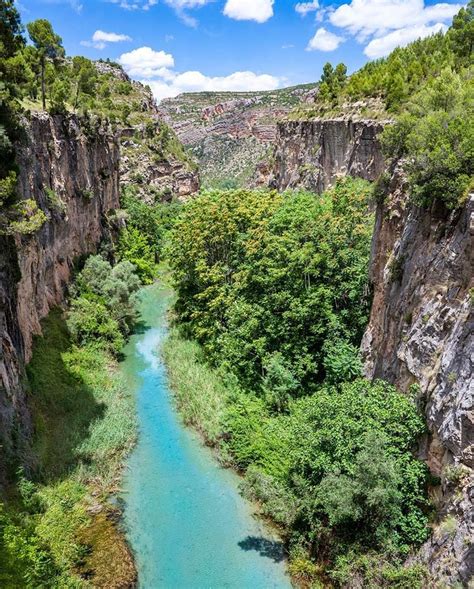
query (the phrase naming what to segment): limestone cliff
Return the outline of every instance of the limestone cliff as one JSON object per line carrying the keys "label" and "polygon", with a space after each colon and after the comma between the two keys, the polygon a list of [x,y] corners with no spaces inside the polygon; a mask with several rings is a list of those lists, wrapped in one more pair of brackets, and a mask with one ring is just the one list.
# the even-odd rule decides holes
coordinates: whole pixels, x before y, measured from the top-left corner
{"label": "limestone cliff", "polygon": [[346,118],[299,121],[281,121],[277,126],[276,146],[273,157],[266,174],[257,177],[257,184],[266,183],[280,191],[293,188],[302,188],[320,193],[330,186],[339,175],[350,175],[372,181],[378,178],[384,168],[384,162],[378,136],[383,129],[383,123],[370,120],[354,120]]}
{"label": "limestone cliff", "polygon": [[88,118],[81,120],[74,116],[52,116],[38,112],[25,121],[25,139],[17,148],[17,161],[19,169],[18,191],[21,199],[34,199],[48,220],[32,235],[1,235],[0,240],[0,332],[1,345],[0,368],[0,434],[2,449],[0,456],[0,476],[5,474],[6,463],[11,455],[21,450],[30,435],[30,425],[23,374],[23,367],[30,357],[33,334],[40,333],[40,321],[52,307],[62,303],[75,260],[84,255],[97,251],[99,244],[109,230],[107,215],[119,206],[119,144],[107,125]]}
{"label": "limestone cliff", "polygon": [[437,204],[428,211],[410,204],[407,186],[401,167],[397,167],[393,172],[384,202],[378,205],[372,251],[371,280],[374,286],[374,297],[370,320],[362,345],[367,377],[387,379],[405,392],[413,384],[418,385],[421,404],[425,409],[429,433],[424,454],[432,473],[442,478],[436,499],[438,516],[433,535],[417,557],[427,564],[433,579],[443,586],[465,585],[474,572],[474,556],[471,548],[474,535],[473,509],[474,491],[473,469],[474,465],[474,387],[472,378],[474,358],[473,277],[474,194],[460,210],[450,213]]}
{"label": "limestone cliff", "polygon": [[298,86],[265,92],[216,92],[186,93],[173,98],[163,100],[159,106],[159,111],[165,120],[175,131],[179,139],[189,150],[199,163],[202,177],[205,184],[212,185],[231,182],[236,185],[251,185],[256,165],[260,160],[266,160],[273,149],[277,133],[277,121],[288,114],[294,107],[305,101],[314,99],[315,84]]}
{"label": "limestone cliff", "polygon": [[141,125],[131,128],[125,128],[120,131],[121,154],[120,163],[121,186],[133,185],[142,199],[150,204],[156,201],[167,201],[172,199],[185,200],[200,190],[200,179],[197,167],[191,158],[186,153],[170,129],[158,119],[154,118],[145,125]]}

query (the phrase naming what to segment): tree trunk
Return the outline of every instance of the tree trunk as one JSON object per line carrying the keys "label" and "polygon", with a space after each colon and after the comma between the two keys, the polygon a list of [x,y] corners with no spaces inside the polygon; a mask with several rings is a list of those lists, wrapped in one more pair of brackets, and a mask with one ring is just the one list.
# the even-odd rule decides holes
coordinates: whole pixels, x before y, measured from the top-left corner
{"label": "tree trunk", "polygon": [[42,102],[43,110],[46,110],[45,86],[45,63],[44,59],[41,59],[41,82]]}

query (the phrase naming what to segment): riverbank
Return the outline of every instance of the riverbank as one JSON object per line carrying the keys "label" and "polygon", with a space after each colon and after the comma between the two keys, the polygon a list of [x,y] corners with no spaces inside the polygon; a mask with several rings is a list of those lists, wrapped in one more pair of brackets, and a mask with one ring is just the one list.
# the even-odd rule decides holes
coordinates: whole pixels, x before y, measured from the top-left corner
{"label": "riverbank", "polygon": [[226,587],[230,589],[250,589],[254,587],[289,589],[291,584],[285,573],[283,546],[276,535],[254,514],[253,506],[239,495],[239,477],[229,469],[221,468],[211,451],[202,444],[198,435],[190,428],[185,427],[178,413],[168,382],[168,373],[162,360],[161,349],[168,337],[167,314],[174,295],[169,288],[159,282],[142,290],[140,295],[141,329],[132,336],[126,348],[122,370],[127,379],[135,388],[140,435],[129,460],[124,479],[124,521],[129,541],[136,559],[139,585],[145,589],[159,587],[198,589],[205,587]]}
{"label": "riverbank", "polygon": [[35,422],[34,453],[36,462],[28,476],[20,472],[18,486],[19,492],[9,501],[0,517],[2,530],[2,557],[0,584],[4,589],[35,586],[48,586],[78,588],[95,586],[119,589],[134,586],[136,573],[132,556],[119,525],[120,512],[110,498],[120,489],[123,461],[135,442],[136,424],[134,417],[134,399],[120,373],[117,361],[101,347],[93,345],[72,346],[61,309],[54,309],[42,323],[43,335],[35,340],[32,359],[27,368],[30,387],[30,403]]}

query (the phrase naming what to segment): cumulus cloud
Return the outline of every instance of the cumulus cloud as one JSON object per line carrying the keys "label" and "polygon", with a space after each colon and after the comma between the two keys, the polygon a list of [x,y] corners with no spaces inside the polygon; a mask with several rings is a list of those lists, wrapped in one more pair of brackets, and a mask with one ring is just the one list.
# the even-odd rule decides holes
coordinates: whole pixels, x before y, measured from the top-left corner
{"label": "cumulus cloud", "polygon": [[273,8],[274,0],[227,0],[224,9],[224,14],[229,17],[236,20],[251,20],[260,23],[265,22],[273,16]]}
{"label": "cumulus cloud", "polygon": [[344,38],[328,31],[324,27],[320,27],[316,32],[314,36],[310,41],[306,49],[309,51],[320,50],[318,51],[328,52],[336,50],[344,40]]}
{"label": "cumulus cloud", "polygon": [[177,75],[171,80],[167,82],[163,80],[148,80],[143,82],[150,86],[155,97],[158,101],[168,97],[173,97],[184,92],[215,91],[254,91],[273,90],[279,87],[281,81],[277,77],[266,74],[259,74],[249,71],[236,72],[227,76],[217,77],[210,77],[205,75],[198,71],[188,71]]}
{"label": "cumulus cloud", "polygon": [[110,43],[115,43],[119,42],[132,41],[132,38],[127,35],[111,32],[107,32],[100,30],[96,30],[93,35],[91,41],[81,41],[81,45],[91,47],[98,49],[103,49]]}
{"label": "cumulus cloud", "polygon": [[297,12],[303,16],[311,12],[316,11],[319,9],[319,2],[318,0],[314,0],[310,2],[300,2],[295,5],[295,8],[296,12]]}
{"label": "cumulus cloud", "polygon": [[330,22],[335,26],[346,29],[352,34],[357,36],[362,42],[372,35],[379,36],[385,35],[388,31],[443,22],[451,19],[461,8],[463,4],[454,4],[440,3],[430,6],[425,6],[424,0],[354,0],[342,5],[328,15]]}
{"label": "cumulus cloud", "polygon": [[404,46],[419,38],[423,38],[438,32],[447,30],[448,26],[442,23],[438,23],[432,26],[418,25],[396,30],[384,36],[375,38],[365,47],[364,52],[369,58],[373,59],[386,56],[394,49],[399,46]]}
{"label": "cumulus cloud", "polygon": [[174,59],[172,55],[162,51],[155,51],[151,48],[145,46],[121,55],[118,61],[124,68],[130,76],[137,78],[149,78],[160,77],[167,79],[174,76],[168,68],[174,67]]}
{"label": "cumulus cloud", "polygon": [[[344,32],[344,38],[329,32],[324,28],[318,29],[314,37],[310,40],[307,50],[315,49],[325,51],[330,51],[336,49],[347,35],[354,36],[358,42],[365,44],[364,53],[371,58],[376,58],[389,54],[396,46],[404,46],[418,38],[422,38],[447,28],[447,24],[463,5],[459,3],[453,4],[442,2],[430,5],[425,5],[425,0],[350,0],[334,9],[318,10],[317,15],[327,18],[330,24]],[[319,4],[316,0],[312,2],[298,3],[295,8],[302,14],[306,14],[310,8],[311,4]]]}
{"label": "cumulus cloud", "polygon": [[122,54],[118,60],[130,76],[150,86],[156,99],[160,100],[167,97],[172,97],[184,92],[211,91],[254,91],[272,90],[280,86],[282,80],[269,74],[257,74],[251,71],[238,71],[226,76],[207,76],[198,71],[188,71],[180,73],[173,70],[174,66],[174,59],[172,55],[162,51],[156,51],[149,47],[141,47],[130,52]]}

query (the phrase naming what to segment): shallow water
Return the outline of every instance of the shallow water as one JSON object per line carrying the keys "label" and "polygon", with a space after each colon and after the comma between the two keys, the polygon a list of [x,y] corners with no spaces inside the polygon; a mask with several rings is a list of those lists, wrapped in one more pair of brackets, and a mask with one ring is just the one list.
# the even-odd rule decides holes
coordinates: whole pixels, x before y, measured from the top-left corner
{"label": "shallow water", "polygon": [[237,589],[290,588],[291,584],[286,575],[281,543],[254,515],[252,506],[238,494],[239,479],[234,473],[219,466],[209,450],[202,445],[196,435],[182,424],[175,410],[168,387],[166,372],[158,351],[167,334],[166,313],[172,294],[159,284],[142,290],[140,309],[144,328],[132,337],[125,350],[123,370],[136,392],[139,429],[138,443],[129,460],[124,482],[125,522],[128,537],[136,558],[140,589],[202,589],[233,588]]}

